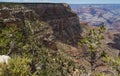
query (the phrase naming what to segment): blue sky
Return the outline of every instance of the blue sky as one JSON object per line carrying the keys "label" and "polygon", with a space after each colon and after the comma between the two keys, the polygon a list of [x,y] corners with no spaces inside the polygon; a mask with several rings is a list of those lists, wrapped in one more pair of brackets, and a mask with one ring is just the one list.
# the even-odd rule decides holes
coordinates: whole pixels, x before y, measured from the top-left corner
{"label": "blue sky", "polygon": [[56,3],[63,3],[76,4],[120,4],[120,0],[0,0],[0,2],[41,2],[39,3],[43,2]]}

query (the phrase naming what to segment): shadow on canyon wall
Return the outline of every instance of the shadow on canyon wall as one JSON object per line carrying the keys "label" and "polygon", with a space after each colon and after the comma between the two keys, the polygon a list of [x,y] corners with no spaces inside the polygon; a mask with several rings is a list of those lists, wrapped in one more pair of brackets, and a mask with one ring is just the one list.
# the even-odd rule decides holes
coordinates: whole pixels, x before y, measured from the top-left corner
{"label": "shadow on canyon wall", "polygon": [[116,49],[120,50],[120,34],[114,34],[114,37],[113,42],[106,44],[113,48]]}

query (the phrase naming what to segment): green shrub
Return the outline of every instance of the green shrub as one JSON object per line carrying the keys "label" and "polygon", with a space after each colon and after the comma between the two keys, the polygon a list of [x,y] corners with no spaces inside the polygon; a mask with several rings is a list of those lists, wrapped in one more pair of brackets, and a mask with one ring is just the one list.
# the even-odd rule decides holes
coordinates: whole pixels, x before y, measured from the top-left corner
{"label": "green shrub", "polygon": [[104,57],[104,60],[107,64],[108,62],[108,65],[115,69],[118,73],[118,76],[119,76],[120,72],[119,74],[120,70],[120,67],[119,69],[120,65],[120,57],[116,59],[113,58],[109,56],[105,56],[107,57]]}
{"label": "green shrub", "polygon": [[[32,75],[30,71],[31,69],[29,64],[31,63],[31,59],[23,57],[17,56],[15,56],[9,60],[9,64],[8,65],[4,64],[0,64],[0,76],[33,76],[33,73]],[[35,75],[34,74],[34,76],[35,76]]]}
{"label": "green shrub", "polygon": [[0,54],[6,54],[11,50],[15,49],[16,47],[20,47],[21,45],[22,40],[23,42],[24,37],[21,29],[16,26],[18,25],[12,24],[11,25],[3,27],[0,27],[0,47],[1,51],[0,49]]}
{"label": "green shrub", "polygon": [[79,45],[80,45],[86,49],[85,52],[87,49],[88,56],[90,61],[91,67],[91,71],[93,71],[94,67],[95,59],[96,61],[98,57],[96,55],[99,50],[97,49],[100,47],[101,41],[102,40],[104,39],[104,33],[105,29],[104,26],[100,26],[102,27],[99,27],[99,29],[91,29],[88,34],[89,35],[84,38],[80,40]]}
{"label": "green shrub", "polygon": [[103,73],[97,73],[96,71],[95,76],[107,76]]}
{"label": "green shrub", "polygon": [[42,47],[40,51],[39,49],[38,56],[34,58],[34,62],[37,62],[37,72],[39,76],[67,76],[71,74],[75,71],[75,63],[71,60],[64,57],[58,52],[54,52],[53,50],[45,48],[46,47]]}

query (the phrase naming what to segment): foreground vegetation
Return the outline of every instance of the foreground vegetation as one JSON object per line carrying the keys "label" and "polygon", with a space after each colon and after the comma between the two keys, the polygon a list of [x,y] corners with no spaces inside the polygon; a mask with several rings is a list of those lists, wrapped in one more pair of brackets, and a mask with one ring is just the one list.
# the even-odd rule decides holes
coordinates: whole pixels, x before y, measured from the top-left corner
{"label": "foreground vegetation", "polygon": [[71,59],[68,59],[62,56],[60,53],[48,48],[49,47],[44,46],[44,45],[41,40],[37,39],[36,35],[32,33],[30,29],[25,31],[21,28],[17,27],[17,25],[13,24],[9,25],[11,26],[6,26],[0,27],[0,50],[1,48],[0,54],[2,55],[6,54],[10,56],[11,58],[8,65],[6,64],[0,64],[0,76],[66,76],[70,75],[73,76],[74,73],[78,67],[75,64]]}
{"label": "foreground vegetation", "polygon": [[104,64],[108,64],[105,66],[111,67],[113,70],[114,68],[116,72],[117,70],[117,74],[116,74],[113,72],[109,70],[106,71],[109,73],[111,73],[112,76],[120,76],[120,70],[118,70],[120,66],[120,58],[118,57],[117,59],[113,58],[107,54],[105,50],[100,49],[100,48],[102,45],[102,40],[104,40],[104,34],[105,30],[104,26],[100,26],[98,30],[98,28],[96,29],[92,29],[88,32],[87,36],[80,40],[79,45],[83,47],[84,47],[86,55],[88,58],[91,66],[91,70],[90,71],[93,76],[110,76],[108,75],[103,71],[97,71],[96,68],[96,61],[99,61],[97,60],[104,62]]}
{"label": "foreground vegetation", "polygon": [[[82,75],[80,76],[85,76],[89,75],[89,72],[86,71],[87,68],[81,69],[83,68],[79,65],[81,64],[77,64],[71,59],[67,59],[69,58],[65,57],[58,51],[53,50],[47,47],[43,44],[42,40],[38,39],[38,36],[35,35],[33,29],[30,29],[24,30],[16,25],[14,24],[9,25],[11,26],[0,26],[0,50],[1,48],[0,54],[6,54],[10,56],[11,58],[8,65],[6,64],[0,64],[0,76],[77,76]],[[118,70],[118,74],[117,75],[119,76],[119,69],[118,66],[120,66],[120,60],[119,58],[115,60],[108,55],[107,55],[105,51],[103,50],[98,49],[101,45],[101,40],[103,40],[104,39],[103,34],[105,30],[105,29],[103,26],[98,29],[92,29],[85,38],[80,40],[80,46],[84,47],[85,51],[87,54],[89,60],[90,60],[89,62],[91,66],[90,73],[95,75],[92,76],[107,76],[103,73],[102,73],[95,71],[95,61],[100,59],[101,57],[105,63],[109,63],[107,64],[113,67],[112,68],[116,69],[117,72]],[[26,21],[26,27],[32,26],[29,21]],[[41,31],[39,35],[44,34]],[[38,24],[42,25],[38,22],[37,24]],[[43,25],[42,27],[44,27]],[[58,50],[60,50],[59,48]]]}

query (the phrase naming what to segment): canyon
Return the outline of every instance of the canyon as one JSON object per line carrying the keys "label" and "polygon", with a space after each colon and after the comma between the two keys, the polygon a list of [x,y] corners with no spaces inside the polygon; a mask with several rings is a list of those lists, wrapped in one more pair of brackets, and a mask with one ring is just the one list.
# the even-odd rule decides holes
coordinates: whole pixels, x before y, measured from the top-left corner
{"label": "canyon", "polygon": [[[80,40],[84,38],[84,34],[85,36],[90,30],[91,29],[97,29],[99,28],[93,26],[89,26],[89,24],[85,22],[82,23],[82,20],[78,17],[82,17],[85,15],[78,15],[82,13],[80,12],[79,12],[81,9],[78,11],[72,11],[71,6],[65,3],[1,3],[0,8],[0,38],[1,42],[0,49],[3,50],[1,53],[8,54],[11,56],[15,54],[25,56],[31,55],[33,56],[33,60],[31,64],[32,66],[32,72],[35,72],[39,67],[46,70],[45,68],[49,68],[46,73],[50,71],[50,74],[54,72],[56,76],[78,76],[78,74],[82,76],[87,76],[91,74],[93,76],[90,70],[91,68],[89,56],[90,55],[86,54],[86,50],[78,44]],[[95,63],[95,69],[97,72],[101,72],[106,74],[109,76],[118,75],[117,71],[110,66],[108,68],[108,64],[103,61],[100,57]],[[118,56],[119,50],[118,50],[108,47],[108,45],[114,45],[114,43],[108,42],[111,43],[107,45],[108,41],[107,37],[105,37],[106,39],[101,42],[102,44],[100,45],[103,45],[97,49],[101,49],[106,51],[104,52],[115,58],[119,57]],[[96,13],[96,10],[95,12],[91,11],[91,6],[89,9],[85,10],[85,12],[90,13]],[[105,36],[107,36],[109,32],[105,32]],[[102,51],[97,52],[101,54]],[[40,68],[40,72],[43,71]],[[100,17],[102,16],[99,13]],[[102,8],[101,11],[103,10]],[[52,71],[50,70],[53,69]],[[47,75],[42,75],[45,76]]]}

